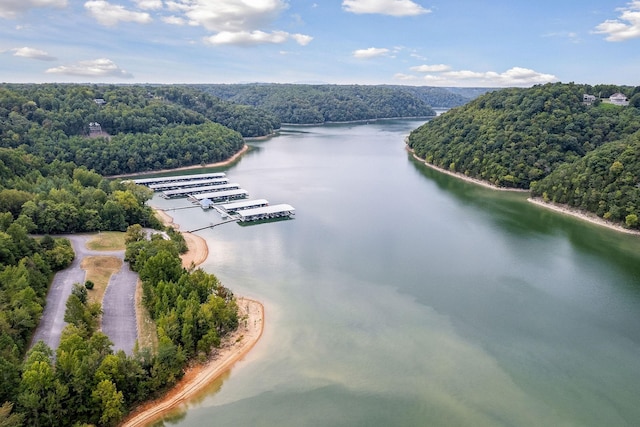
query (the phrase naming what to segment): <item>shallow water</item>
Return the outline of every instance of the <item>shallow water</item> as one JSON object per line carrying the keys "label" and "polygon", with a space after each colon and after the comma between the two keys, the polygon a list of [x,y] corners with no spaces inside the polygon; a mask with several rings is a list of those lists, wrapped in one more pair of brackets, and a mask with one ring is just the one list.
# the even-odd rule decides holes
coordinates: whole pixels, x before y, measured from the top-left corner
{"label": "shallow water", "polygon": [[[403,138],[420,121],[386,121],[372,124],[285,128],[279,137],[251,144],[256,148],[225,170],[232,181],[240,183],[253,197],[295,206],[297,216],[292,220],[248,226],[229,224],[198,232],[209,243],[210,257],[202,267],[215,274],[236,293],[263,301],[266,309],[266,333],[253,351],[207,394],[192,402],[186,412],[165,420],[166,425],[313,426],[497,426],[615,426],[635,425],[640,418],[640,240],[527,204],[526,195],[487,190],[424,168],[404,150]],[[186,231],[221,221],[219,215],[196,208],[169,212]],[[190,205],[187,201],[154,199],[151,204],[161,207]]]}

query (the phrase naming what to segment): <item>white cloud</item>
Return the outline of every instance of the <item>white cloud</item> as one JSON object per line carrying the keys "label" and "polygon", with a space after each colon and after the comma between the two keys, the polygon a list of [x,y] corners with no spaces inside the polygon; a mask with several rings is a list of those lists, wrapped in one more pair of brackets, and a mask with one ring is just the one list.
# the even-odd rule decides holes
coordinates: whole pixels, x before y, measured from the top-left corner
{"label": "white cloud", "polygon": [[219,32],[231,32],[252,31],[262,27],[271,22],[283,11],[287,8],[287,3],[282,0],[247,0],[243,1],[233,0],[175,0],[166,4],[170,11],[180,11],[185,14],[192,25],[202,26],[210,31]]}
{"label": "white cloud", "polygon": [[423,73],[436,72],[442,72],[450,70],[451,68],[450,66],[443,64],[439,64],[429,65],[423,64],[425,65],[415,66],[410,68],[410,70],[417,72]]}
{"label": "white cloud", "polygon": [[431,11],[410,0],[344,0],[342,4],[343,8],[348,12],[359,14],[379,14],[395,16],[413,16],[432,12]]}
{"label": "white cloud", "polygon": [[182,26],[187,24],[187,22],[182,18],[172,15],[173,16],[162,17],[161,20],[166,23],[172,25],[177,25]]}
{"label": "white cloud", "polygon": [[372,47],[365,49],[361,49],[353,51],[353,57],[360,59],[368,59],[372,58],[386,55],[390,52],[389,49],[383,48],[377,48]]}
{"label": "white cloud", "polygon": [[244,31],[232,32],[226,31],[220,32],[204,39],[207,43],[215,45],[241,45],[245,46],[261,44],[277,44],[284,43],[292,39],[301,45],[307,45],[312,39],[312,37],[300,34],[292,34],[282,31],[276,31],[268,33],[260,30],[250,31]]}
{"label": "white cloud", "polygon": [[135,0],[136,5],[137,4],[138,8],[145,10],[158,10],[163,8],[162,0]]}
{"label": "white cloud", "polygon": [[34,8],[51,7],[62,8],[67,6],[67,0],[2,0],[0,3],[0,18],[9,19],[15,19],[21,14],[29,10]]}
{"label": "white cloud", "polygon": [[101,59],[81,61],[74,64],[61,66],[48,69],[45,73],[56,74],[61,74],[73,76],[92,77],[96,77],[100,78],[107,77],[114,77],[129,78],[133,77],[132,75],[121,68],[111,60],[104,58],[99,58]]}
{"label": "white cloud", "polygon": [[138,12],[125,9],[123,6],[111,4],[104,0],[92,0],[86,2],[84,6],[92,17],[96,19],[101,24],[107,26],[114,26],[121,22],[149,23],[152,20],[149,14],[145,12]]}
{"label": "white cloud", "polygon": [[[444,71],[437,74],[428,74],[422,77],[421,83],[436,86],[464,86],[471,87],[475,86],[484,87],[526,87],[538,84],[553,82],[558,80],[554,75],[541,73],[528,69],[520,67],[514,67],[502,73],[498,73],[493,71],[481,72],[466,70],[462,70]],[[395,80],[410,81],[417,80],[416,76],[399,73],[394,76]]]}
{"label": "white cloud", "polygon": [[57,59],[46,52],[38,49],[27,47],[23,47],[21,48],[15,48],[10,51],[14,52],[14,56],[22,57],[39,60],[48,61],[53,61]]}
{"label": "white cloud", "polygon": [[618,42],[640,37],[640,0],[633,0],[632,2],[628,3],[626,7],[615,9],[621,13],[618,19],[611,20],[607,20],[597,26],[593,32],[597,34],[603,34],[608,35],[604,38],[608,41]]}

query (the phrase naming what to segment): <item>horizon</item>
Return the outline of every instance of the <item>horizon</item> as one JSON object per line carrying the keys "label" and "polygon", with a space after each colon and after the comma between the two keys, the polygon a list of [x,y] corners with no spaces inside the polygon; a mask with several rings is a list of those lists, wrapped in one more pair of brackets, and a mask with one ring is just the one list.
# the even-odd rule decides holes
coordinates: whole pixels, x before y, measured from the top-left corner
{"label": "horizon", "polygon": [[85,0],[79,3],[66,0],[24,0],[0,5],[0,56],[0,81],[11,83],[143,84],[275,84],[386,85],[467,88],[527,87],[552,82],[577,82],[588,85],[607,84],[622,86],[639,86],[640,58],[635,54],[640,46],[640,0],[613,1],[605,7],[600,0],[585,0],[578,6],[544,0],[531,4],[517,4],[504,0],[495,0],[489,7],[470,0],[459,0],[453,5],[442,0],[331,0],[322,3],[304,0],[215,0]]}

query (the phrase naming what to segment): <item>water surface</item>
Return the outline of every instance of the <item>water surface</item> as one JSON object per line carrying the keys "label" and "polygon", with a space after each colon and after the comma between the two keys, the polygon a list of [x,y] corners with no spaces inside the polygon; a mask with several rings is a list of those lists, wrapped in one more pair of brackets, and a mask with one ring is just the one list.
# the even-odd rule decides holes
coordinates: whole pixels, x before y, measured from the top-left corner
{"label": "water surface", "polygon": [[[206,395],[189,405],[188,411],[165,421],[166,425],[311,426],[632,426],[640,419],[640,239],[566,217],[527,203],[523,194],[491,191],[424,168],[404,150],[403,138],[419,121],[387,121],[370,124],[285,128],[279,137],[253,144],[255,148],[226,171],[231,180],[239,183],[254,197],[295,206],[296,219],[251,226],[228,224],[198,232],[209,243],[210,255],[203,268],[216,274],[235,293],[264,301],[266,310],[266,331],[258,346]],[[189,209],[170,212],[185,231],[221,221],[216,213]],[[188,206],[187,201],[153,199],[154,206]]]}

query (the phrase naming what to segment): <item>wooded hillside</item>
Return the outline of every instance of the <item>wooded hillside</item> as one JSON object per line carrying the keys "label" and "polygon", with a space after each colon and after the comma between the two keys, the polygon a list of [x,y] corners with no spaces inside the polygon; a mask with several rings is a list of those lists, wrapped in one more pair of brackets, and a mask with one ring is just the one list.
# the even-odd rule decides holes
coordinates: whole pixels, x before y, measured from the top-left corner
{"label": "wooded hillside", "polygon": [[[639,180],[636,170],[639,161],[629,154],[640,130],[640,88],[618,87],[608,85],[594,86],[556,83],[522,89],[505,89],[486,94],[463,106],[452,110],[411,132],[408,143],[418,156],[437,166],[472,177],[484,180],[498,186],[527,189],[532,188],[535,195],[544,194],[552,201],[574,205],[614,220],[623,220],[631,213],[635,214],[640,204],[636,191]],[[608,96],[616,92],[623,92],[630,100],[630,106],[618,106],[606,102]],[[583,103],[583,94],[595,94],[603,98],[590,105]],[[612,164],[617,161],[623,165],[623,169]],[[600,165],[592,171],[595,163]]]}
{"label": "wooded hillside", "polygon": [[130,86],[66,85],[57,84],[31,85],[2,84],[0,88],[0,147],[22,149],[49,162],[56,160],[84,165],[103,175],[112,175],[210,163],[226,160],[241,149],[244,144],[242,136],[259,136],[271,134],[280,125],[276,118],[251,107],[235,105],[185,87],[167,86]]}
{"label": "wooded hillside", "polygon": [[434,116],[435,112],[427,103],[413,94],[398,87],[386,86],[275,84],[234,84],[232,85],[198,85],[197,88],[221,98],[235,103],[249,105],[263,109],[277,116],[282,123],[297,124],[319,124],[327,122],[337,122],[367,120],[383,118],[420,117]]}

